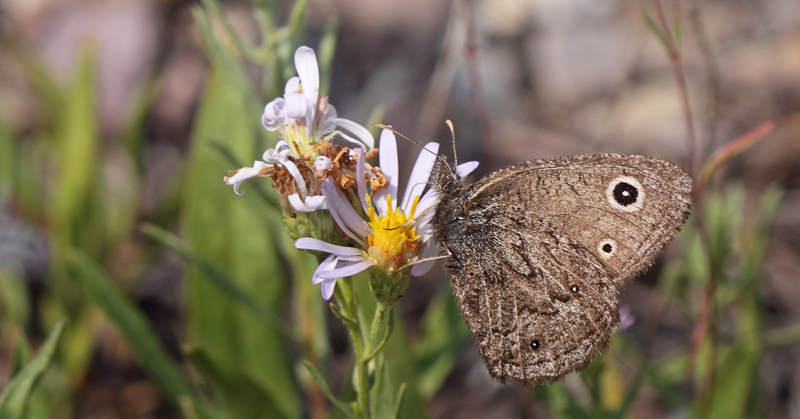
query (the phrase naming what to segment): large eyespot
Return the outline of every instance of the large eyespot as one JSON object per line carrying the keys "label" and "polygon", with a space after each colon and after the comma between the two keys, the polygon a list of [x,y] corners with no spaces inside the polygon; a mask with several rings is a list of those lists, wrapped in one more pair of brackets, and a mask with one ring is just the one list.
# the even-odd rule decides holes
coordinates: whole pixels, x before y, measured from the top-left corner
{"label": "large eyespot", "polygon": [[634,178],[627,176],[620,176],[611,181],[608,186],[606,193],[606,197],[610,205],[616,209],[627,212],[633,212],[641,209],[645,198],[645,192],[640,182]]}
{"label": "large eyespot", "polygon": [[605,260],[609,259],[615,255],[617,251],[617,243],[613,239],[607,238],[600,241],[597,248],[598,254]]}

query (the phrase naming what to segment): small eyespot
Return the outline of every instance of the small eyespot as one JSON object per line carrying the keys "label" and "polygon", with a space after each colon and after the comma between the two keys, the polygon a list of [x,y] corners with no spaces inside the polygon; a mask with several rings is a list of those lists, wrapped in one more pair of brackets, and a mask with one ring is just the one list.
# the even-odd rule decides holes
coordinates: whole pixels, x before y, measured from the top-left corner
{"label": "small eyespot", "polygon": [[532,349],[537,350],[540,348],[540,344],[539,340],[532,340],[530,345]]}
{"label": "small eyespot", "polygon": [[606,191],[606,197],[610,205],[614,208],[622,211],[629,212],[637,211],[642,208],[645,196],[644,189],[638,180],[629,176],[620,176],[610,182]]}
{"label": "small eyespot", "polygon": [[570,287],[570,291],[573,293],[577,293],[579,290],[579,289],[578,285],[574,284]]}
{"label": "small eyespot", "polygon": [[605,260],[609,259],[615,255],[617,250],[617,244],[613,239],[607,238],[602,240],[601,240],[597,247],[597,251],[601,258]]}

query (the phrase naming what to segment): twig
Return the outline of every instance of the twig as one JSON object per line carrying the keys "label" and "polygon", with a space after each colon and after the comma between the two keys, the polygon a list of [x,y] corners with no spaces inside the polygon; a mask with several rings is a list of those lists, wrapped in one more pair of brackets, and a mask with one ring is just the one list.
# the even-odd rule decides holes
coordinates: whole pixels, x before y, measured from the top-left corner
{"label": "twig", "polygon": [[681,52],[679,48],[675,43],[675,39],[667,21],[659,0],[653,0],[656,11],[656,17],[661,30],[663,31],[670,61],[675,79],[678,86],[686,130],[686,134],[687,152],[689,156],[691,172],[693,176],[699,175],[699,157],[697,151],[697,140],[695,132],[693,115],[691,109],[685,75],[683,70]]}
{"label": "twig", "polygon": [[431,77],[426,98],[421,111],[419,128],[416,133],[416,137],[425,139],[432,138],[437,129],[441,126],[444,112],[458,68],[460,55],[456,52],[465,41],[466,29],[463,21],[459,18],[458,7],[460,3],[454,2],[450,19],[442,43],[441,52]]}
{"label": "twig", "polygon": [[721,105],[720,100],[720,72],[719,67],[714,57],[705,27],[700,15],[700,8],[698,2],[691,2],[689,8],[689,20],[696,38],[706,77],[706,85],[708,92],[705,105],[706,111],[705,138],[707,143],[703,151],[704,155],[708,150],[716,149],[716,134],[718,118],[719,118]]}
{"label": "twig", "polygon": [[[714,263],[711,243],[706,224],[704,220],[703,189],[695,187],[693,192],[694,198],[694,221],[697,227],[708,264],[708,283],[705,288],[699,304],[698,322],[693,330],[688,356],[687,369],[694,365],[702,342],[706,337],[710,346],[709,350],[712,359],[708,363],[708,370],[705,379],[700,388],[698,417],[707,417],[710,412],[715,384],[716,376],[716,362],[714,355],[716,351],[716,313],[713,297],[715,293],[718,275],[717,268]],[[696,183],[700,176],[700,157],[689,98],[685,75],[682,64],[681,53],[665,16],[664,11],[659,0],[653,0],[656,12],[656,17],[661,30],[677,85],[685,123],[687,151],[690,159],[690,169]]]}
{"label": "twig", "polygon": [[[492,140],[490,121],[487,113],[483,94],[480,73],[475,16],[476,15],[474,10],[476,2],[472,0],[463,0],[467,24],[466,59],[466,67],[471,87],[470,91],[471,101],[473,108],[472,112],[477,121],[481,137],[481,141],[484,150],[491,150]],[[486,153],[483,158],[484,164],[488,167],[494,167],[493,160],[493,153]]]}

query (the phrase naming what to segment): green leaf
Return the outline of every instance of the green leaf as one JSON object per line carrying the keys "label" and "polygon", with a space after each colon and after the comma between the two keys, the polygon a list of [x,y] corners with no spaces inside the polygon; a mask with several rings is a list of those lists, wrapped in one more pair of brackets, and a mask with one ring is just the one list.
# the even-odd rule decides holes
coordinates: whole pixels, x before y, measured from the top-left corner
{"label": "green leaf", "polygon": [[554,384],[536,388],[537,394],[542,396],[545,400],[551,414],[556,418],[584,419],[589,419],[593,417],[591,413],[581,406],[570,393],[563,383]]}
{"label": "green leaf", "polygon": [[27,324],[29,319],[31,310],[30,303],[26,281],[18,275],[10,270],[0,268],[0,318],[8,324]]}
{"label": "green leaf", "polygon": [[353,411],[348,404],[341,401],[334,395],[322,376],[313,364],[303,359],[302,363],[314,380],[319,386],[325,396],[338,408],[349,417],[356,419]]}
{"label": "green leaf", "polygon": [[372,343],[375,347],[366,346],[371,352],[365,355],[364,359],[368,361],[375,357],[378,353],[379,354],[386,344],[391,336],[394,326],[395,317],[394,314],[395,314],[394,310],[390,306],[389,311],[389,316],[387,328],[383,336],[380,341],[376,343]]}
{"label": "green leaf", "polygon": [[82,223],[77,221],[90,220],[88,216],[93,196],[96,192],[100,141],[96,109],[94,62],[94,50],[86,49],[80,58],[77,78],[73,86],[66,95],[66,103],[57,115],[56,128],[56,148],[58,167],[55,191],[51,214],[52,220],[51,231],[54,237],[56,251],[76,245],[89,249],[98,249],[98,239],[102,237],[102,231],[85,232],[80,229]]}
{"label": "green leaf", "polygon": [[18,164],[19,155],[17,142],[9,129],[4,122],[0,119],[0,203],[6,200],[8,196],[17,182]]}
{"label": "green leaf", "polygon": [[235,44],[239,50],[241,52],[250,59],[257,62],[263,61],[263,58],[258,49],[254,45],[244,38],[241,37],[226,18],[222,9],[217,1],[213,0],[202,0],[203,5],[210,11],[212,16],[216,19],[220,26],[225,29],[227,35]]}
{"label": "green leaf", "polygon": [[430,303],[422,321],[422,325],[420,341],[415,349],[419,375],[418,384],[423,397],[430,398],[435,394],[450,374],[457,360],[460,349],[469,336],[469,332],[465,325],[454,297],[450,290],[447,286],[439,292]]}
{"label": "green leaf", "polygon": [[[257,132],[265,131],[260,126],[260,114],[264,106],[253,105],[252,87],[243,88],[237,75],[226,72],[235,62],[213,37],[207,36],[208,49],[213,51],[211,76],[196,121],[187,169],[180,229],[190,249],[229,278],[238,288],[257,302],[258,306],[274,314],[282,312],[286,303],[289,279],[275,237],[282,233],[277,211],[265,209],[264,201],[254,194],[236,195],[222,181],[222,175],[231,168],[217,150],[207,145],[210,138],[222,138],[237,160],[252,160],[263,153],[263,149],[257,152]],[[253,312],[237,300],[233,300],[197,266],[190,266],[187,272],[187,326],[190,343],[207,349],[212,356],[249,374],[260,386],[271,394],[281,414],[289,419],[301,416],[297,381],[295,377],[285,330],[252,316]],[[260,401],[255,399],[250,402],[256,404]]]}
{"label": "green leaf", "polygon": [[299,38],[303,35],[305,27],[305,16],[308,4],[308,0],[297,0],[292,7],[287,25],[285,29],[289,33],[289,38],[295,41],[295,43],[300,42]]}
{"label": "green leaf", "polygon": [[66,266],[69,249],[80,248],[98,258],[106,235],[100,198],[100,140],[95,83],[95,54],[93,48],[87,47],[82,51],[75,73],[75,78],[51,111],[53,119],[52,144],[39,144],[47,147],[47,153],[43,157],[53,161],[52,185],[47,189],[51,192],[43,204],[48,218],[48,229],[52,259],[48,281],[49,293],[56,301],[54,318],[70,317],[70,326],[64,334],[58,361],[74,386],[83,379],[91,361],[93,340],[101,323],[99,313],[87,300],[84,290],[76,284],[76,279]]}
{"label": "green leaf", "polygon": [[94,299],[131,345],[144,369],[155,383],[164,393],[167,398],[177,406],[182,398],[187,396],[196,400],[194,393],[181,374],[179,366],[167,353],[158,340],[145,317],[115,286],[112,279],[93,261],[82,252],[74,251],[70,259],[76,270],[80,273],[83,283]]}
{"label": "green leaf", "polygon": [[641,15],[643,20],[645,24],[650,30],[665,49],[668,53],[670,49],[666,38],[661,30],[652,18],[646,11],[642,10]]}
{"label": "green leaf", "polygon": [[748,406],[752,403],[754,385],[757,381],[758,361],[757,353],[739,347],[735,347],[724,355],[717,369],[717,374],[714,391],[714,397],[711,418],[728,419],[750,417],[754,417],[748,413]]}
{"label": "green leaf", "polygon": [[[237,366],[228,364],[220,357],[215,357],[202,348],[192,347],[186,349],[186,354],[212,386],[216,393],[221,397],[221,401],[224,406],[224,412],[216,412],[214,417],[217,418],[223,415],[232,418],[256,418],[265,416],[265,412],[269,412],[269,417],[277,419],[282,417],[271,393],[264,391],[263,387],[246,372],[239,370]],[[253,400],[259,400],[259,403],[253,403]]]}
{"label": "green leaf", "polygon": [[332,18],[327,23],[317,51],[320,71],[320,95],[329,95],[331,79],[332,67],[333,58],[335,54],[338,24],[338,19]]}
{"label": "green leaf", "polygon": [[27,418],[28,403],[32,393],[41,378],[49,367],[63,332],[66,322],[65,318],[56,325],[34,358],[9,382],[0,398],[0,418],[6,419]]}
{"label": "green leaf", "polygon": [[402,383],[398,391],[396,398],[395,397],[396,402],[392,418],[400,418],[400,412],[405,393],[407,387],[407,383]]}
{"label": "green leaf", "polygon": [[610,417],[614,419],[623,419],[628,416],[632,404],[641,389],[643,384],[645,381],[647,367],[643,366],[636,376],[632,384],[631,384],[625,397],[615,413]]}
{"label": "green leaf", "polygon": [[406,383],[401,383],[398,388],[395,382],[391,379],[389,370],[386,365],[386,359],[382,354],[375,358],[374,376],[373,385],[370,391],[371,395],[372,409],[372,418],[379,419],[393,419],[397,418],[399,413],[406,387]]}
{"label": "green leaf", "polygon": [[188,262],[193,264],[205,274],[203,277],[208,279],[230,298],[248,309],[256,317],[285,334],[287,337],[291,337],[291,329],[285,324],[282,319],[273,313],[264,309],[259,303],[243,290],[231,279],[205,258],[189,249],[177,236],[157,226],[150,224],[144,224],[141,229],[142,233],[160,242],[175,252]]}

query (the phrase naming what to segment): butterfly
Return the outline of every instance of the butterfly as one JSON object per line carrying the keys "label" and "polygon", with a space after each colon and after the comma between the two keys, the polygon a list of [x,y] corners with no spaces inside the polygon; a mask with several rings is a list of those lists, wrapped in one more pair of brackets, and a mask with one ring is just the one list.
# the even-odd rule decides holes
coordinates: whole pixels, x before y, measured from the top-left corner
{"label": "butterfly", "polygon": [[498,381],[514,380],[526,384],[551,383],[586,367],[597,353],[606,347],[612,332],[620,322],[618,296],[619,288],[647,269],[688,218],[691,206],[692,179],[685,171],[672,163],[644,156],[611,154],[587,154],[526,162],[501,169],[472,182],[461,178],[442,158],[434,165],[430,182],[441,197],[431,221],[433,240],[449,253],[444,266],[450,277],[456,299],[490,375]]}

